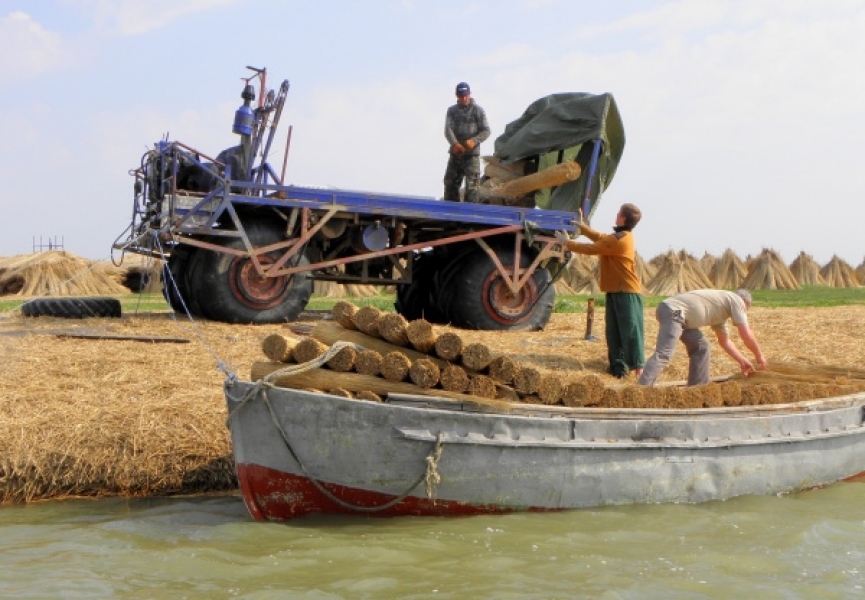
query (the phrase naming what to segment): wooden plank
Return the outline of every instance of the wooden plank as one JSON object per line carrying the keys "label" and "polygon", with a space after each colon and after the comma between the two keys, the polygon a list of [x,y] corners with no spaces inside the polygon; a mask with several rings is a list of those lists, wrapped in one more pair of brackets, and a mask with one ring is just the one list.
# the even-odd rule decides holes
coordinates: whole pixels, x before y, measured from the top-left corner
{"label": "wooden plank", "polygon": [[151,336],[122,335],[108,334],[76,333],[64,332],[53,334],[58,337],[65,338],[125,341],[140,341],[154,343],[189,343],[190,339],[173,337]]}

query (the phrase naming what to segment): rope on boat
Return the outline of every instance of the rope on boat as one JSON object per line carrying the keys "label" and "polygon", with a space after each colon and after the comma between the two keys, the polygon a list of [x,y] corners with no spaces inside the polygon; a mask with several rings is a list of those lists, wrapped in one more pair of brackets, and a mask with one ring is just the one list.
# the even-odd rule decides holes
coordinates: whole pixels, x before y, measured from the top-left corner
{"label": "rope on boat", "polygon": [[[227,424],[236,413],[250,401],[260,395],[267,407],[273,423],[292,457],[296,461],[305,477],[327,498],[341,507],[359,512],[373,513],[385,510],[394,506],[402,501],[423,482],[425,485],[427,498],[435,504],[435,490],[441,479],[437,468],[443,449],[443,434],[439,431],[433,450],[425,459],[426,469],[402,494],[381,505],[372,507],[355,505],[344,501],[325,488],[323,483],[311,475],[293,448],[287,434],[278,419],[267,394],[268,389],[275,387],[272,382],[277,377],[316,368],[325,362],[341,348],[346,346],[357,347],[349,342],[336,342],[329,351],[320,357],[306,363],[291,366],[272,373],[258,381],[246,395],[239,400],[231,398],[239,403],[230,413],[227,419]],[[225,386],[232,385],[230,379]]]}

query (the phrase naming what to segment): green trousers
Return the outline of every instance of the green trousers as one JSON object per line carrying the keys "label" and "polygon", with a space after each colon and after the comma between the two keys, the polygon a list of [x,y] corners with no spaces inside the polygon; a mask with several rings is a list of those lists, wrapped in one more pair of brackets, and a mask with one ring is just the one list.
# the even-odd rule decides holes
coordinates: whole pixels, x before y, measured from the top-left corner
{"label": "green trousers", "polygon": [[605,303],[605,331],[610,369],[610,373],[619,378],[624,377],[631,369],[643,367],[645,362],[644,343],[644,307],[642,295],[635,293],[620,292],[606,294]]}

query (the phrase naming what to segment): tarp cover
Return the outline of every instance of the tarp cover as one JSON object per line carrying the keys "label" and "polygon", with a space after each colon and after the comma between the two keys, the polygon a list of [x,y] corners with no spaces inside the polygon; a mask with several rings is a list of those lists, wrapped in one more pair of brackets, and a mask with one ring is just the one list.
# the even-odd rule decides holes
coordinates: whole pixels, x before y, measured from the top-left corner
{"label": "tarp cover", "polygon": [[[582,207],[587,218],[594,212],[598,200],[611,183],[621,158],[625,142],[624,128],[612,94],[558,93],[538,99],[528,107],[520,118],[508,124],[503,134],[495,140],[494,155],[505,163],[537,158],[539,170],[566,160],[576,160],[582,166],[582,174],[578,180],[538,192],[535,204],[541,208],[574,212]],[[595,140],[601,141],[596,171],[591,173],[590,164]],[[586,189],[591,180],[587,195]]]}

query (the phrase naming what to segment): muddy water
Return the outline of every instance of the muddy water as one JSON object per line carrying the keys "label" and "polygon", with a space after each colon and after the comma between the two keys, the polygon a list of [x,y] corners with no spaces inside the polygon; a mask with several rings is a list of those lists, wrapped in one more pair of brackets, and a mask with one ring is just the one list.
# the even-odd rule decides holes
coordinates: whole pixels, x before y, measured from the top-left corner
{"label": "muddy water", "polygon": [[0,508],[0,598],[448,598],[544,599],[557,598],[673,599],[678,598],[848,598],[865,596],[865,483],[855,482],[785,497],[758,497],[696,505],[633,506],[550,514],[526,514],[448,519],[427,518],[377,519],[358,518],[306,519],[287,524],[252,522],[237,495],[189,499],[69,501]]}

